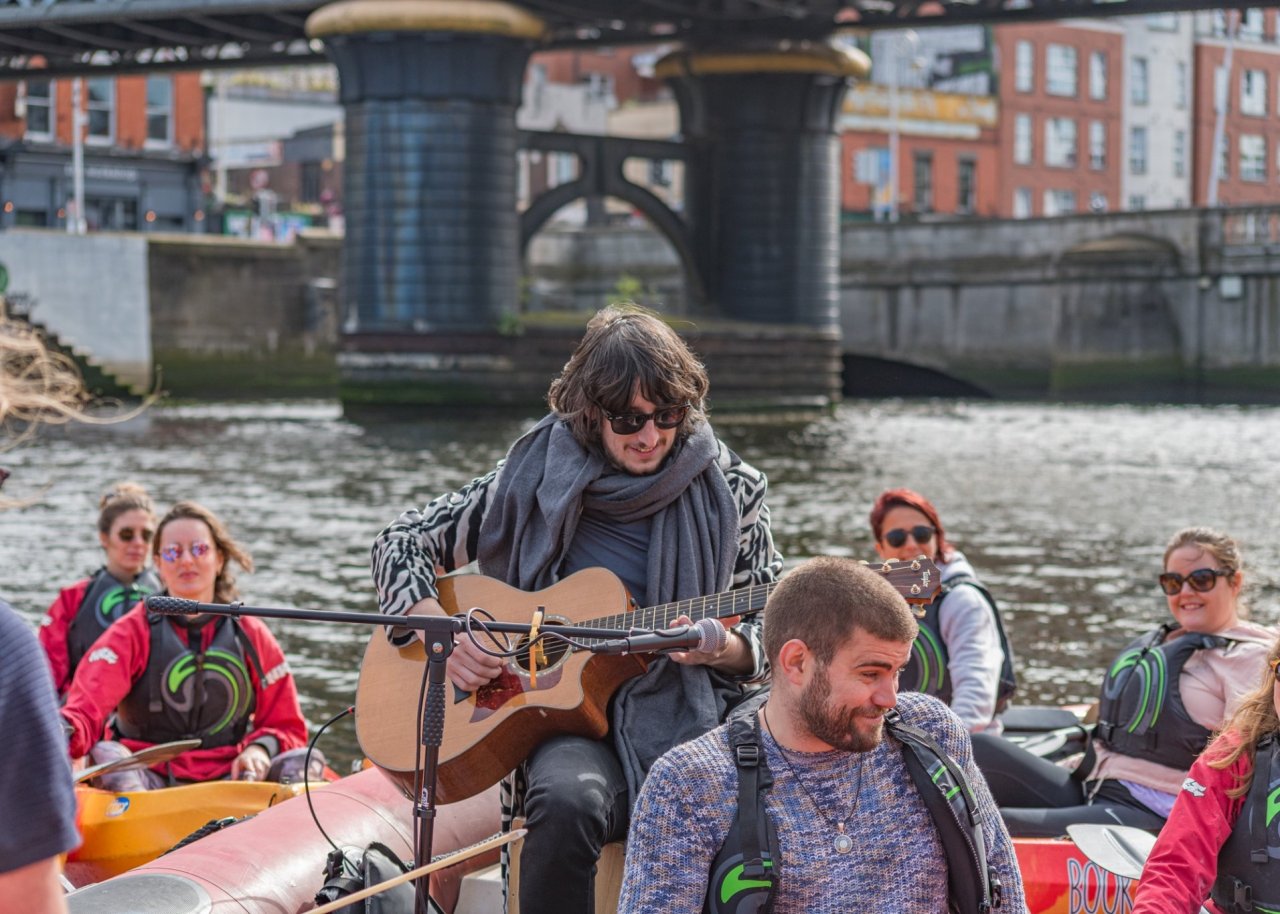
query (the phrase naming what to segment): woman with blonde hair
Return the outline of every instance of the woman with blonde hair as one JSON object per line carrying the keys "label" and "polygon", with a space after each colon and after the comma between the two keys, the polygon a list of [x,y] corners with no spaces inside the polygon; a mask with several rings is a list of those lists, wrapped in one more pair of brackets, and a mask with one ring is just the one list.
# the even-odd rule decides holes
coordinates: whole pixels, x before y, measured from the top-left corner
{"label": "woman with blonde hair", "polygon": [[151,498],[143,487],[134,482],[120,482],[101,497],[98,521],[98,536],[105,555],[105,564],[90,576],[60,591],[41,623],[39,639],[49,661],[55,684],[60,694],[65,693],[77,667],[95,640],[110,626],[147,595],[157,592],[161,585],[155,573],[148,566],[157,519]]}
{"label": "woman with blonde hair", "polygon": [[1084,761],[1072,772],[1005,741],[982,733],[973,737],[975,758],[992,789],[1011,834],[1026,837],[1055,837],[1066,833],[1066,826],[1080,822],[1127,825],[1157,831],[1163,826],[1184,783],[1186,771],[1256,682],[1276,633],[1248,620],[1241,594],[1246,574],[1238,543],[1224,533],[1203,526],[1181,529],[1166,545],[1162,572],[1154,578],[1166,600],[1170,618],[1132,640],[1109,666],[1102,683],[1097,721]]}
{"label": "woman with blonde hair", "polygon": [[1277,838],[1276,795],[1280,788],[1280,685],[1276,675],[1280,662],[1279,640],[1271,648],[1261,683],[1246,697],[1219,734],[1191,768],[1143,871],[1132,914],[1168,914],[1172,912],[1195,912],[1211,897],[1211,910],[1223,913],[1280,911],[1280,842]]}
{"label": "woman with blonde hair", "polygon": [[[60,856],[80,843],[75,824],[76,804],[72,776],[59,723],[56,695],[45,658],[34,634],[7,603],[0,598],[0,732],[5,734],[7,757],[21,762],[0,766],[0,855],[0,911],[22,911],[34,914],[63,914],[67,906],[59,880]],[[5,319],[0,308],[0,431],[8,440],[0,452],[30,434],[41,421],[63,422],[81,417],[85,394],[79,375],[71,361],[48,350],[30,328]],[[0,509],[15,502],[0,496]],[[10,475],[0,468],[0,485]]]}

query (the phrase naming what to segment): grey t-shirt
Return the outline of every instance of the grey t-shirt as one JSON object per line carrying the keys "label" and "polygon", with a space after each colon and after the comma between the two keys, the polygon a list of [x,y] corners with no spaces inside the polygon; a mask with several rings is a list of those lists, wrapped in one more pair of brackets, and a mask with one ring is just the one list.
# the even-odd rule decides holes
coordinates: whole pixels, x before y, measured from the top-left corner
{"label": "grey t-shirt", "polygon": [[0,732],[6,742],[6,756],[12,761],[0,767],[0,872],[12,871],[73,849],[80,842],[75,825],[76,801],[68,753],[48,663],[32,631],[9,605],[0,600]]}

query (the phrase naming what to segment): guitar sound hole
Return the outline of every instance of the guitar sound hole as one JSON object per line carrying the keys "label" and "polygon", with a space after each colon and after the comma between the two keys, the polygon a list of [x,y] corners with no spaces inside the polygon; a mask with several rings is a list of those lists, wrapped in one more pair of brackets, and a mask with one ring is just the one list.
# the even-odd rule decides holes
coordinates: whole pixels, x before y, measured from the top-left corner
{"label": "guitar sound hole", "polygon": [[[559,664],[566,657],[570,646],[556,639],[547,638],[541,642],[542,655],[538,663],[538,671],[544,671]],[[518,667],[527,673],[530,669],[530,652],[527,638],[522,638],[519,644],[519,653],[515,656],[514,661]]]}

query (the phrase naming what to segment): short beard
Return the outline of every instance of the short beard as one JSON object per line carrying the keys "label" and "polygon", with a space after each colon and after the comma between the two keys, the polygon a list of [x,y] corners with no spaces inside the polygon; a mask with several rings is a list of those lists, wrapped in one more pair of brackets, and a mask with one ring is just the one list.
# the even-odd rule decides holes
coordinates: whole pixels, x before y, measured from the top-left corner
{"label": "short beard", "polygon": [[[873,705],[860,708],[832,711],[829,704],[831,689],[825,664],[820,664],[813,679],[800,695],[797,709],[801,724],[816,738],[838,750],[859,753],[868,752],[876,748],[882,740],[885,711]],[[868,733],[856,727],[859,718],[878,719],[881,723]]]}

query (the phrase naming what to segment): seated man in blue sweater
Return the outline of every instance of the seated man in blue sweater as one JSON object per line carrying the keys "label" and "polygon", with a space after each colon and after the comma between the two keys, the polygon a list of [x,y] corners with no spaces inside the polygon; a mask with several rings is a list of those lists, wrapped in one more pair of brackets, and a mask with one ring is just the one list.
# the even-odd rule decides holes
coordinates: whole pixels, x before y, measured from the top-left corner
{"label": "seated man in blue sweater", "polygon": [[898,674],[906,664],[918,629],[912,613],[894,587],[872,569],[849,559],[817,558],[794,569],[771,595],[764,615],[764,647],[774,682],[766,704],[666,753],[651,769],[633,814],[619,911],[623,914],[755,911],[769,894],[774,914],[834,914],[855,909],[882,912],[980,912],[1000,903],[1001,914],[1025,912],[1022,883],[1009,836],[974,761],[966,726],[939,700],[920,693],[898,693]]}

